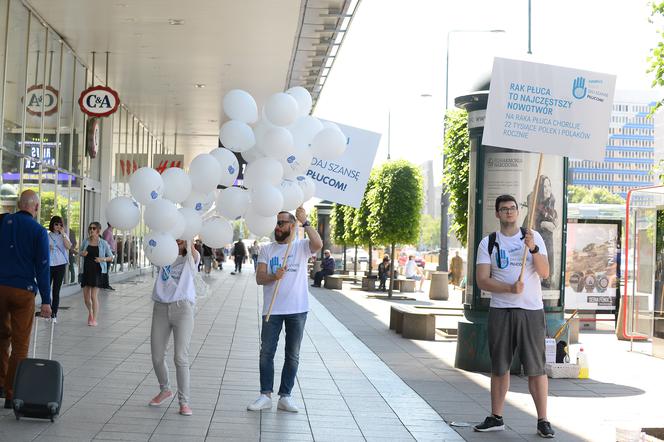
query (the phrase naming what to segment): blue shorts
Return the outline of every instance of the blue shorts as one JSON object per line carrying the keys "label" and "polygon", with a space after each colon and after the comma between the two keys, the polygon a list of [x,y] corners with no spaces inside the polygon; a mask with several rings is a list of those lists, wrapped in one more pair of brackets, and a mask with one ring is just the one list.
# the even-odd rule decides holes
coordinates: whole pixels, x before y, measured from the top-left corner
{"label": "blue shorts", "polygon": [[416,281],[420,281],[423,277],[420,275],[415,275],[407,277],[407,279],[415,280]]}

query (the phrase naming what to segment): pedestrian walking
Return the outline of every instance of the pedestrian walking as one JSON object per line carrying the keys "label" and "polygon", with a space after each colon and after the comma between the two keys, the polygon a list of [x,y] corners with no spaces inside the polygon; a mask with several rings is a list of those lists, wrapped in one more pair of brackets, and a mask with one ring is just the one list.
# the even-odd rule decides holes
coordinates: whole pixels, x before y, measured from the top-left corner
{"label": "pedestrian walking", "polygon": [[245,245],[242,239],[238,239],[238,240],[234,245],[232,253],[234,257],[235,267],[235,273],[241,273],[242,266],[243,262],[247,255],[247,250]]}
{"label": "pedestrian walking", "polygon": [[202,244],[203,258],[202,257],[204,270],[206,276],[209,276],[211,271],[212,265],[212,261],[214,257],[213,251],[212,248],[205,244]]}
{"label": "pedestrian walking", "polygon": [[41,299],[40,315],[45,318],[50,318],[52,313],[50,304],[51,300],[49,250],[49,241],[47,232],[35,219],[39,211],[40,201],[38,195],[33,190],[27,190],[21,193],[18,202],[18,212],[0,215],[0,388],[0,396],[5,398],[4,408],[12,409],[14,376],[18,365],[27,355],[34,316],[36,290],[38,289]]}
{"label": "pedestrian walking", "polygon": [[[290,212],[280,212],[277,217],[277,224],[274,231],[276,241],[262,247],[256,275],[256,283],[263,286],[263,315],[259,361],[260,381],[260,396],[252,403],[247,406],[248,410],[256,411],[271,408],[274,377],[274,358],[281,330],[285,327],[285,357],[279,390],[278,408],[290,412],[298,412],[298,408],[291,398],[291,394],[299,364],[299,353],[309,306],[308,301],[309,294],[308,287],[307,265],[309,257],[322,248],[323,244],[318,232],[308,223],[306,211],[301,206],[294,217]],[[309,239],[292,240],[296,227],[296,222],[301,223]],[[264,321],[270,312],[269,322]],[[285,256],[287,249],[289,253]]]}
{"label": "pedestrian walking", "polygon": [[[115,257],[117,253],[117,243],[114,237],[113,233],[113,229],[110,223],[107,223],[107,228],[102,232],[102,237],[109,245],[114,256]],[[109,278],[110,270],[114,267],[114,263],[112,262],[108,264],[109,270],[108,272],[102,274],[103,282],[103,289],[105,290],[116,291],[110,284]]]}
{"label": "pedestrian walking", "polygon": [[151,331],[151,351],[153,367],[160,387],[160,392],[149,402],[149,406],[160,406],[174,396],[170,386],[168,367],[165,360],[167,345],[173,333],[174,349],[174,362],[176,369],[177,393],[179,404],[179,414],[191,417],[192,413],[190,405],[190,375],[188,354],[192,332],[194,327],[194,306],[196,299],[196,295],[194,279],[200,258],[199,253],[193,245],[187,250],[187,242],[178,239],[179,255],[173,264],[161,267],[153,289],[152,298],[154,302],[153,309]]}
{"label": "pedestrian walking", "polygon": [[108,272],[108,263],[113,261],[113,255],[109,245],[101,236],[101,224],[97,221],[90,223],[88,230],[88,236],[83,242],[79,252],[80,256],[84,258],[83,269],[81,280],[81,285],[83,289],[84,302],[88,311],[88,326],[98,326],[97,320],[99,311],[98,293],[100,287],[101,289],[104,283],[103,274]]}
{"label": "pedestrian walking", "polygon": [[68,237],[65,233],[63,219],[59,216],[53,216],[49,223],[49,230],[48,234],[49,244],[50,280],[52,287],[52,300],[51,304],[53,321],[57,322],[57,316],[60,298],[60,292],[64,279],[67,267],[69,263],[69,250],[72,246]]}
{"label": "pedestrian walking", "polygon": [[[474,427],[474,431],[485,432],[504,430],[503,413],[505,398],[510,382],[510,368],[517,349],[528,380],[529,389],[537,411],[537,432],[541,437],[552,438],[555,433],[547,419],[548,379],[544,371],[545,359],[545,316],[542,299],[541,280],[549,277],[549,265],[545,243],[540,234],[534,230],[520,229],[518,223],[518,204],[512,195],[500,195],[495,202],[495,215],[500,223],[500,230],[482,239],[478,248],[476,276],[479,288],[491,293],[488,326],[489,352],[491,359],[491,415]],[[524,247],[528,249],[523,280],[519,280],[524,256]]]}
{"label": "pedestrian walking", "polygon": [[249,249],[249,253],[251,257],[254,267],[255,272],[257,269],[259,253],[260,253],[260,247],[257,241],[254,241],[252,245]]}

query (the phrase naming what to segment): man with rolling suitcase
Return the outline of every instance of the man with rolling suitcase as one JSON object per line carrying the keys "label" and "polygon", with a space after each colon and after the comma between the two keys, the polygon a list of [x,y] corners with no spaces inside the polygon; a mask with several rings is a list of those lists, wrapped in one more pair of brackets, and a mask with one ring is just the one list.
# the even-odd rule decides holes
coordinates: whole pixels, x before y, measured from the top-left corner
{"label": "man with rolling suitcase", "polygon": [[[19,211],[13,214],[5,214],[0,221],[0,385],[4,387],[5,408],[12,408],[14,377],[19,364],[27,355],[34,314],[34,296],[38,287],[41,298],[41,316],[47,318],[51,317],[49,246],[47,231],[34,219],[39,210],[40,201],[38,195],[33,190],[26,190],[21,195],[18,202]],[[11,343],[11,353],[8,351]]]}

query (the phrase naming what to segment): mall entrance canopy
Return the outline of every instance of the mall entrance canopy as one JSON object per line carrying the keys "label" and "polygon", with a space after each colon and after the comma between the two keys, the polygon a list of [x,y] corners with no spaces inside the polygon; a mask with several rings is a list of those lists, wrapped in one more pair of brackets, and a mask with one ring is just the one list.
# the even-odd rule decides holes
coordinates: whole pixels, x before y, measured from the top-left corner
{"label": "mall entrance canopy", "polygon": [[625,257],[623,293],[617,332],[619,338],[634,341],[646,341],[652,339],[652,353],[656,356],[664,357],[664,185],[632,189],[627,193],[625,233]]}

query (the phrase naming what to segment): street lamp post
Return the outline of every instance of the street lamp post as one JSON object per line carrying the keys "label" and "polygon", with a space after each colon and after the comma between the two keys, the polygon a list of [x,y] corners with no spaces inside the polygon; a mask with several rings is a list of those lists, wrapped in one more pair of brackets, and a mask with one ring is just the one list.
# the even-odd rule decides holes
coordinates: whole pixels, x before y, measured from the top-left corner
{"label": "street lamp post", "polygon": [[[448,233],[449,227],[448,218],[449,196],[444,181],[441,187],[441,219],[439,263],[437,270],[448,272]],[[447,32],[446,49],[445,93],[444,123],[443,132],[443,144],[445,143],[446,129],[446,115],[448,110],[449,94],[449,66],[450,44],[450,36],[454,33],[504,33],[507,31],[500,29],[492,29],[488,30],[451,30]],[[443,175],[445,170],[445,155],[443,152]]]}

